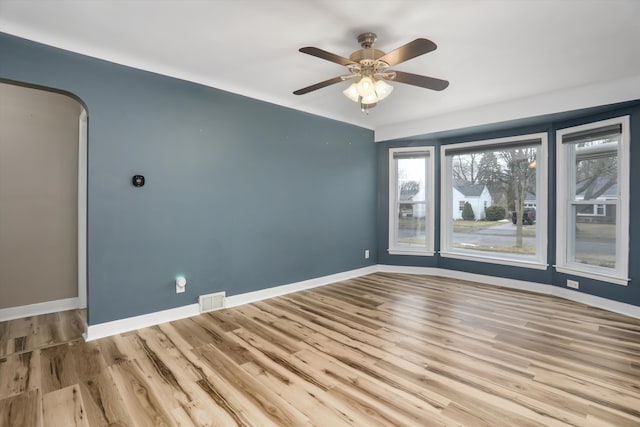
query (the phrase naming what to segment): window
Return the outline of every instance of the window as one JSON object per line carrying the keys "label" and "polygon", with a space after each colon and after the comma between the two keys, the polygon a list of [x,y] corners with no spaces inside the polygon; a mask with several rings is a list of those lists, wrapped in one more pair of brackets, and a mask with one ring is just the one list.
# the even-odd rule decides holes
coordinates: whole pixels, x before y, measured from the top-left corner
{"label": "window", "polygon": [[433,205],[432,201],[434,180],[433,171],[433,147],[414,147],[410,148],[398,148],[390,149],[389,156],[389,254],[433,255]]}
{"label": "window", "polygon": [[628,246],[629,154],[629,116],[618,118],[561,130],[557,132],[558,177],[557,198],[557,270],[563,272],[626,285],[628,270]]}
{"label": "window", "polygon": [[[546,269],[546,220],[547,134],[542,133],[491,140],[447,145],[441,147],[442,155],[441,256],[535,268]],[[496,217],[496,212],[505,212],[505,217]],[[491,213],[487,218],[488,208],[493,206]]]}

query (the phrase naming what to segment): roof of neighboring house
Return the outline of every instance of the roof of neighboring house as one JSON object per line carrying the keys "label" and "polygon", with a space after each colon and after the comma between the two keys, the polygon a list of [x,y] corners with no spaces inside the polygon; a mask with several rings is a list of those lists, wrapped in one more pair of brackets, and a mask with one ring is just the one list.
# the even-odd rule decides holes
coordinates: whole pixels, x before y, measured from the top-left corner
{"label": "roof of neighboring house", "polygon": [[414,181],[407,181],[402,184],[400,194],[399,201],[411,201],[415,195],[419,192],[419,184]]}
{"label": "roof of neighboring house", "polygon": [[[584,198],[586,191],[590,190],[591,194],[598,194],[595,199],[607,199],[616,198],[618,193],[617,184],[614,178],[613,183],[610,177],[602,176],[598,176],[593,182],[592,184],[583,191],[575,195],[580,198]],[[576,187],[579,188],[582,186],[582,182],[578,182]]]}
{"label": "roof of neighboring house", "polygon": [[481,184],[470,184],[462,181],[456,180],[453,184],[454,188],[467,197],[477,197],[481,196],[483,192],[487,185]]}

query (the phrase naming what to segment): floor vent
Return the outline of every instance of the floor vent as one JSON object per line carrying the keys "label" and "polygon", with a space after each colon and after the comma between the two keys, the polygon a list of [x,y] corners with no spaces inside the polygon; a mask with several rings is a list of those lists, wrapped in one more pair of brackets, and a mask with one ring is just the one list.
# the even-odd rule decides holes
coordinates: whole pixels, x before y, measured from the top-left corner
{"label": "floor vent", "polygon": [[225,304],[225,291],[221,292],[199,296],[199,303],[200,313],[208,312],[219,309],[224,308]]}

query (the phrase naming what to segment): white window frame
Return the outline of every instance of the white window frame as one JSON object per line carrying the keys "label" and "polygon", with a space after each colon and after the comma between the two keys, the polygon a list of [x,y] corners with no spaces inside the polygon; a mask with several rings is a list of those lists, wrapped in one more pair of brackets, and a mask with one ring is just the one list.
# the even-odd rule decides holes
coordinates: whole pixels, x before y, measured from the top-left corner
{"label": "white window frame", "polygon": [[[434,147],[428,146],[423,147],[413,147],[391,148],[389,150],[389,244],[388,253],[392,255],[401,255],[430,256],[434,255],[434,220],[435,168]],[[394,158],[394,153],[425,153],[426,157],[425,178],[426,244],[424,248],[418,248],[414,246],[403,245],[396,242],[396,235],[398,216],[396,209],[397,187],[397,174],[396,165]]]}
{"label": "white window frame", "polygon": [[[559,272],[594,279],[624,286],[628,286],[629,219],[630,161],[630,120],[629,115],[563,129],[556,131],[557,159],[557,185],[556,192],[557,196],[556,261],[555,269]],[[576,161],[568,154],[567,144],[562,143],[564,135],[613,125],[621,125],[621,135],[618,147],[618,198],[616,210],[616,269],[588,265],[569,261],[567,254],[569,238],[573,238],[569,234],[573,227],[573,221],[570,217],[569,200],[575,180],[574,173],[575,165],[569,164]]]}
{"label": "white window frame", "polygon": [[[547,205],[548,187],[547,183],[548,169],[548,136],[545,132],[532,134],[446,145],[441,146],[441,197],[440,238],[441,246],[440,253],[441,257],[482,262],[543,270],[548,269],[547,256]],[[529,260],[521,259],[514,257],[504,256],[499,253],[481,253],[473,254],[456,250],[452,247],[451,236],[453,228],[453,217],[452,206],[453,202],[452,157],[446,155],[447,150],[458,149],[495,147],[495,149],[499,149],[501,145],[507,145],[528,140],[540,140],[539,153],[536,164],[537,171],[536,186],[537,202],[536,215],[536,235],[538,236],[536,244],[536,257]]]}

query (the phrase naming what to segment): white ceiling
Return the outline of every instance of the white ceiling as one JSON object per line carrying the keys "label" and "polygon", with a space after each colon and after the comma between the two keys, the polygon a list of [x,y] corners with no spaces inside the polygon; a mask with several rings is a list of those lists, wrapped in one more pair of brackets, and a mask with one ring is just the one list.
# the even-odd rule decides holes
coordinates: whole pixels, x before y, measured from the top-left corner
{"label": "white ceiling", "polygon": [[[129,0],[0,0],[0,31],[114,62],[185,79],[296,109],[355,124],[379,131],[407,124],[406,136],[421,130],[415,124],[464,111],[480,111],[487,106],[503,105],[546,94],[556,94],[614,81],[638,82],[640,75],[640,0],[317,0],[313,1],[279,0]],[[394,69],[450,80],[450,86],[442,93],[395,83],[395,91],[367,115],[340,93],[349,83],[341,83],[301,96],[291,94],[294,90],[346,73],[342,66],[297,52],[301,46],[314,46],[344,56],[359,48],[355,36],[367,30],[378,34],[377,48],[388,52],[418,37],[428,38],[438,45],[438,50],[398,65]]]}

